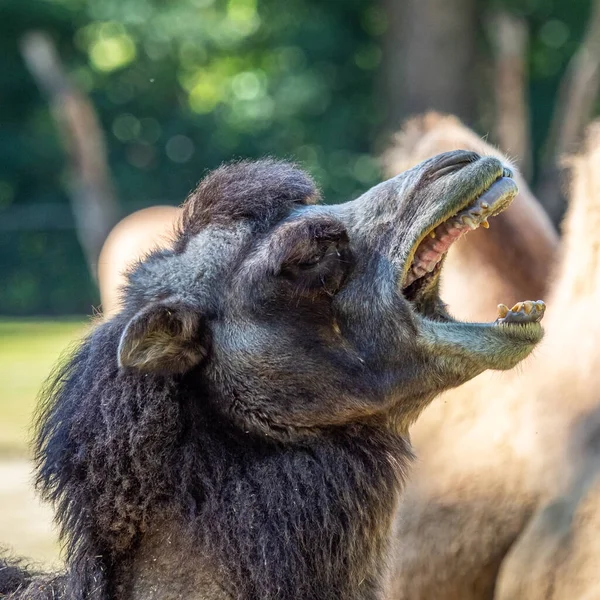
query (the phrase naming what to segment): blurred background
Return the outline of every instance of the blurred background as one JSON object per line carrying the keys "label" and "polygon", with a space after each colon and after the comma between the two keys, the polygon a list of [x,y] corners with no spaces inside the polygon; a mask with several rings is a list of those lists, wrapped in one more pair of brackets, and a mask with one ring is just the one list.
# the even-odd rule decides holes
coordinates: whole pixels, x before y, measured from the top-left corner
{"label": "blurred background", "polygon": [[563,212],[560,157],[574,147],[587,121],[599,111],[597,97],[600,66],[600,2],[593,0],[349,0],[334,2],[295,0],[4,0],[0,6],[0,103],[0,461],[0,534],[17,551],[45,563],[56,560],[56,547],[47,512],[36,504],[30,491],[27,434],[38,389],[63,350],[84,332],[100,301],[95,277],[99,250],[109,231],[121,218],[145,206],[180,204],[206,171],[230,159],[268,155],[295,160],[315,177],[327,203],[350,199],[381,180],[379,157],[407,117],[432,109],[455,114],[510,155],[521,168],[557,225]]}

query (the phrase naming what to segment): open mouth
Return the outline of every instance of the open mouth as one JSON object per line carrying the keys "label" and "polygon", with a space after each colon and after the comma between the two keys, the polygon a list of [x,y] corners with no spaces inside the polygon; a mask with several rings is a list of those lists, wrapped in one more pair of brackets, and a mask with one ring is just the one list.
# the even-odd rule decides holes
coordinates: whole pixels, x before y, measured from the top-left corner
{"label": "open mouth", "polygon": [[429,292],[436,289],[442,263],[451,245],[467,233],[480,227],[489,228],[488,219],[497,215],[509,206],[516,195],[518,190],[509,170],[505,168],[500,176],[489,186],[480,192],[475,198],[466,201],[466,206],[444,218],[442,222],[435,224],[421,235],[410,253],[412,260],[405,270],[402,285],[403,295],[410,301],[418,305]]}

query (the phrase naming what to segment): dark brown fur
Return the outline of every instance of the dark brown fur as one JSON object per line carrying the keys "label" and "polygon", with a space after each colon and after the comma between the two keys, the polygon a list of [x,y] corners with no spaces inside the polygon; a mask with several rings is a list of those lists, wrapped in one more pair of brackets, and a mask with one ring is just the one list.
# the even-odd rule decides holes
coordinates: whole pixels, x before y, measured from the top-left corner
{"label": "dark brown fur", "polygon": [[394,512],[411,454],[405,431],[423,409],[439,392],[464,382],[486,369],[509,369],[530,352],[542,335],[539,325],[485,327],[451,321],[434,291],[418,300],[427,317],[403,297],[399,285],[408,255],[421,235],[447,211],[484,190],[503,172],[500,161],[460,152],[444,154],[371,190],[357,201],[334,207],[310,205],[318,195],[310,179],[295,167],[275,161],[236,164],[218,169],[189,197],[173,247],[155,251],[130,271],[120,313],[98,325],[45,390],[35,447],[39,490],[54,506],[65,546],[66,572],[56,576],[11,575],[3,585],[11,598],[89,600],[236,600],[378,600],[384,597],[387,555]]}

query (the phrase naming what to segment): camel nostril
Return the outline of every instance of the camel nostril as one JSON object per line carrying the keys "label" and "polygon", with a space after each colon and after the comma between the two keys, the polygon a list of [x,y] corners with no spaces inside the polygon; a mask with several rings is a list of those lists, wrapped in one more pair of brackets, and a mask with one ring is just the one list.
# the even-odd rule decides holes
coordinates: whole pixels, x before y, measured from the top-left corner
{"label": "camel nostril", "polygon": [[464,167],[477,161],[481,158],[479,154],[469,151],[454,151],[440,155],[433,163],[431,167],[430,175],[436,178],[441,176],[450,174],[460,170]]}

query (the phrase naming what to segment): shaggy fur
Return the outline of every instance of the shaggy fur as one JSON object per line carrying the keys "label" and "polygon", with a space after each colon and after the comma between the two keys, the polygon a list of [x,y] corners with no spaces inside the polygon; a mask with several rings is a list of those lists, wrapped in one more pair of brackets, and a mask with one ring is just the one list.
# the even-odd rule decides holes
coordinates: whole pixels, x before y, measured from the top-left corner
{"label": "shaggy fur", "polygon": [[509,369],[530,352],[542,335],[538,325],[496,327],[452,322],[433,291],[419,302],[434,319],[423,316],[397,289],[408,255],[420,236],[449,208],[477,195],[503,172],[500,161],[458,151],[443,155],[378,186],[356,201],[337,207],[310,206],[318,194],[308,176],[289,165],[272,161],[240,163],[216,170],[188,199],[173,247],[153,252],[130,271],[120,313],[97,326],[44,392],[35,447],[38,489],[55,507],[65,549],[66,573],[36,577],[10,568],[0,572],[0,589],[17,599],[122,600],[276,600],[379,600],[384,594],[387,553],[395,508],[410,454],[406,428],[435,395],[488,369]]}
{"label": "shaggy fur", "polygon": [[[68,541],[67,562],[77,565],[77,584],[97,590],[95,597],[127,597],[127,576],[114,571],[114,565],[124,560],[155,520],[163,520],[165,514],[181,523],[192,556],[200,546],[203,552],[230,567],[231,596],[247,598],[313,598],[324,586],[339,598],[353,598],[361,580],[384,565],[366,564],[356,573],[348,572],[347,548],[371,545],[378,556],[383,544],[380,522],[392,511],[400,474],[386,455],[407,456],[404,440],[367,428],[341,434],[330,440],[312,440],[287,450],[276,443],[237,434],[208,401],[196,404],[207,392],[190,394],[188,386],[202,388],[202,382],[189,380],[183,389],[170,378],[150,376],[139,379],[135,374],[119,372],[116,362],[118,336],[122,325],[117,320],[100,327],[58,379],[63,382],[60,404],[47,407],[36,450],[40,463],[39,480],[45,497],[57,503],[57,515]],[[288,545],[300,529],[304,538],[298,547]],[[109,585],[95,587],[95,581],[120,581],[114,590]],[[79,597],[84,590],[65,588],[67,597]],[[95,361],[101,355],[109,357],[102,366]],[[375,509],[356,519],[367,505]]]}
{"label": "shaggy fur", "polygon": [[598,535],[600,523],[600,351],[598,344],[600,321],[598,306],[600,299],[600,122],[596,121],[588,127],[585,140],[578,154],[570,158],[571,178],[569,207],[563,224],[564,241],[552,297],[556,310],[549,315],[551,320],[542,361],[536,361],[531,388],[538,400],[530,417],[541,450],[530,468],[539,480],[536,505],[502,566],[496,589],[496,597],[502,600],[551,600],[592,599],[599,596],[598,569],[600,550]]}
{"label": "shaggy fur", "polygon": [[0,558],[0,598],[11,592],[18,592],[28,586],[32,581],[34,574],[27,571],[25,566],[21,564],[21,561],[15,560],[10,561]]}
{"label": "shaggy fur", "polygon": [[226,224],[236,220],[245,219],[258,223],[270,223],[287,212],[291,203],[314,204],[319,198],[319,194],[313,182],[308,176],[297,170],[287,168],[275,160],[265,160],[257,162],[240,161],[233,169],[231,164],[223,166],[210,173],[199,185],[184,206],[182,222],[184,237],[193,235],[199,232],[210,223]]}

